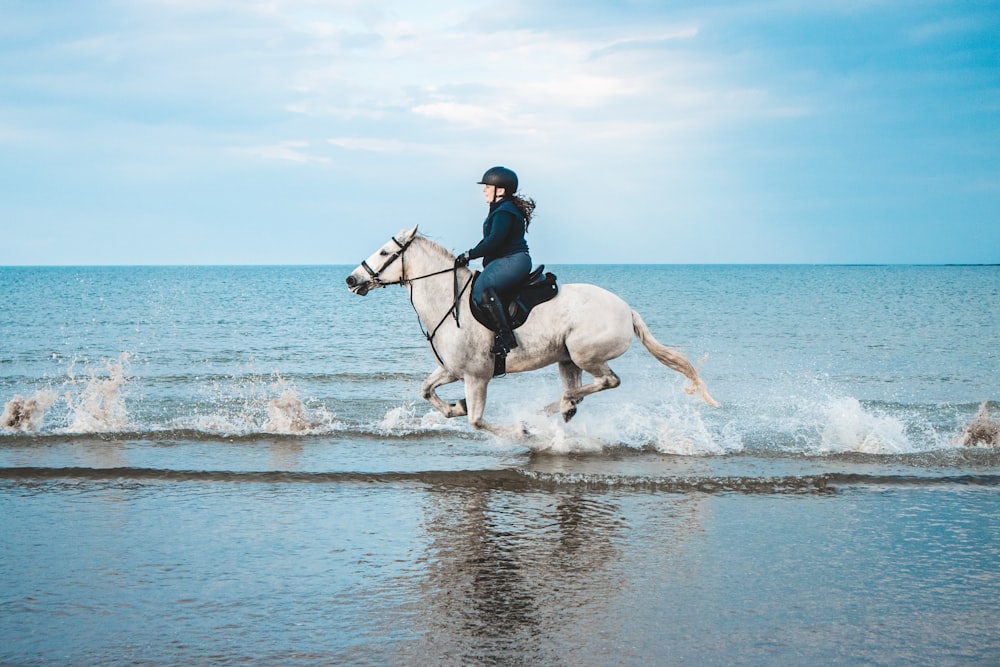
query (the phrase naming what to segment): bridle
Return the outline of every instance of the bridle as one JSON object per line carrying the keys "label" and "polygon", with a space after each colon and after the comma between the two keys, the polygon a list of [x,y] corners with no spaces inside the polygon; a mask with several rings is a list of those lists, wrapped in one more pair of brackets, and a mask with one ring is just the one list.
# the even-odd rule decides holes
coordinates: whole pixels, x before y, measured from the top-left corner
{"label": "bridle", "polygon": [[[360,266],[366,270],[370,277],[369,282],[373,283],[378,287],[382,287],[390,285],[402,285],[408,282],[405,278],[405,260],[402,259],[406,250],[412,242],[412,238],[404,244],[399,242],[394,236],[390,239],[397,244],[398,250],[390,255],[383,250],[382,252],[388,254],[388,258],[377,271],[373,270],[367,262],[367,259],[361,262]],[[382,281],[380,276],[397,258],[403,262],[400,280],[389,282]]]}
{"label": "bridle", "polygon": [[[382,252],[386,254],[387,258],[378,270],[373,270],[366,260],[362,261],[360,265],[370,275],[369,282],[378,287],[383,287],[392,285],[411,286],[409,294],[411,305],[416,313],[416,308],[413,302],[413,282],[420,280],[452,272],[454,277],[453,284],[454,300],[452,305],[435,327],[429,333],[418,316],[418,323],[434,354],[440,364],[446,366],[434,345],[433,338],[451,314],[454,318],[457,328],[461,328],[459,320],[459,304],[462,296],[471,283],[474,276],[470,275],[464,286],[459,291],[458,282],[458,267],[456,266],[422,275],[406,278],[405,253],[416,236],[404,243],[400,243],[394,236],[390,239],[397,245],[397,251],[390,253]],[[398,259],[401,263],[400,279],[393,281],[383,281],[380,275]]]}

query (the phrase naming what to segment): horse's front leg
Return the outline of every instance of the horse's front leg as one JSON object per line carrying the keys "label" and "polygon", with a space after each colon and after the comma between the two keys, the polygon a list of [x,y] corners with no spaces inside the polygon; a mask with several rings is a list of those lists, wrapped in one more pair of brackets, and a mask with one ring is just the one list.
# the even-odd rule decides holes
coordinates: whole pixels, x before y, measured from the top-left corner
{"label": "horse's front leg", "polygon": [[443,415],[448,418],[463,416],[468,413],[466,399],[461,399],[456,403],[450,404],[441,399],[436,393],[437,387],[456,382],[459,378],[440,365],[434,372],[426,378],[422,385],[422,397],[428,401]]}
{"label": "horse's front leg", "polygon": [[465,379],[465,393],[468,404],[468,419],[471,426],[476,429],[486,431],[498,437],[516,440],[523,438],[527,433],[523,427],[505,427],[489,423],[483,419],[485,408],[487,389],[491,376],[482,377],[467,375]]}

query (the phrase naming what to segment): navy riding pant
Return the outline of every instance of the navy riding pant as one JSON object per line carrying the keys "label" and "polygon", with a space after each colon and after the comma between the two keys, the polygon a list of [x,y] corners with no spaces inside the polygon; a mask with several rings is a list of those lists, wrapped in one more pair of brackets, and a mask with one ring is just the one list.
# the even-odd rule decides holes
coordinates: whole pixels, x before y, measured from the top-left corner
{"label": "navy riding pant", "polygon": [[476,281],[473,288],[473,297],[478,304],[483,305],[485,291],[491,288],[499,292],[503,292],[516,286],[530,274],[532,266],[531,259],[527,252],[519,252],[511,255],[495,259],[485,266],[481,274]]}

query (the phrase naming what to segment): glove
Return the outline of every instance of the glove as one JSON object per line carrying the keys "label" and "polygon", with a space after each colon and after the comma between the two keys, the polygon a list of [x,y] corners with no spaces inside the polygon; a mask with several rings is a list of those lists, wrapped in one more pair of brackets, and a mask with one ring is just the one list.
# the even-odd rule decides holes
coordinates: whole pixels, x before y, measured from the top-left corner
{"label": "glove", "polygon": [[455,267],[463,267],[468,265],[470,260],[468,252],[464,252],[456,257],[455,262]]}

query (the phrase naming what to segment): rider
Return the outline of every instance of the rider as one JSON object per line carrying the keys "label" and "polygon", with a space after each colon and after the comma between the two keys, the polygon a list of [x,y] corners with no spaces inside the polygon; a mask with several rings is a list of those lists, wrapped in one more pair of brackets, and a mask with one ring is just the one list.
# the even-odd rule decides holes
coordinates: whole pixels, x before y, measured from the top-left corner
{"label": "rider", "polygon": [[492,354],[505,355],[518,345],[501,302],[500,294],[516,286],[530,274],[532,263],[525,238],[535,205],[532,199],[515,194],[519,184],[515,172],[500,165],[487,170],[480,181],[490,210],[483,224],[483,239],[473,248],[456,257],[456,266],[466,266],[471,259],[483,258],[483,271],[473,286],[473,297],[477,304],[487,312],[495,322],[497,331],[496,342],[491,350]]}

